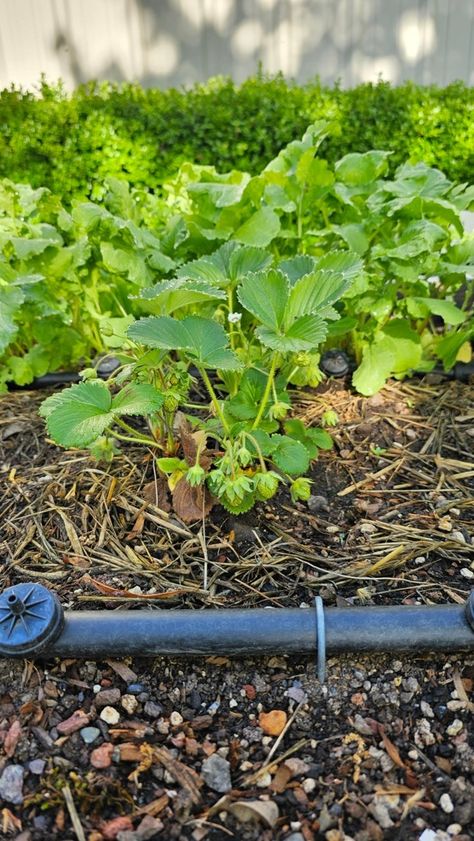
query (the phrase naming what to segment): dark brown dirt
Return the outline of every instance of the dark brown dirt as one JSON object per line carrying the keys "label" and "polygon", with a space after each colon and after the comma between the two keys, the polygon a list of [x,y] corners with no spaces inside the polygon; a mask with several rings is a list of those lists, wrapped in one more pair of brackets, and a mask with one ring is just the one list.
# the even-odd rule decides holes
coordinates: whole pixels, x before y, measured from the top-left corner
{"label": "dark brown dirt", "polygon": [[[128,663],[129,673],[114,662],[0,663],[0,838],[22,841],[168,838],[217,841],[224,838],[300,841],[444,841],[474,838],[472,719],[473,657],[367,658],[330,660],[327,687],[318,686],[313,662],[280,657],[261,660],[158,660]],[[207,522],[186,526],[142,496],[144,486],[154,479],[149,453],[131,447],[106,469],[79,452],[65,453],[46,441],[36,411],[41,395],[17,394],[0,401],[0,529],[0,586],[35,579],[56,590],[68,606],[93,608],[272,606],[309,604],[318,592],[328,604],[464,602],[474,577],[473,510],[473,390],[464,384],[393,384],[376,397],[365,401],[336,384],[299,399],[296,411],[309,424],[316,424],[327,407],[338,412],[334,452],[322,454],[314,467],[312,500],[294,506],[286,493],[242,518],[231,518],[216,507]],[[259,728],[260,711],[284,710],[290,723],[280,742]],[[86,745],[87,735],[62,724],[82,709],[82,724],[97,729],[94,741]],[[257,811],[236,805],[257,800]],[[103,718],[103,698],[112,709]]]}

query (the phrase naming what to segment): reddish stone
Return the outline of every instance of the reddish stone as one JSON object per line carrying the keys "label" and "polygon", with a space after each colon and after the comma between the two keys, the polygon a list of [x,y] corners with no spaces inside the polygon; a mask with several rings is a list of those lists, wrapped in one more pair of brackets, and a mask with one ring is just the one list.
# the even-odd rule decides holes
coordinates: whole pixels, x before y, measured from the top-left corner
{"label": "reddish stone", "polygon": [[256,696],[256,688],[251,684],[245,684],[243,687],[244,691],[245,689],[246,697],[251,700],[254,700]]}
{"label": "reddish stone", "polygon": [[97,769],[104,769],[110,767],[112,762],[112,758],[114,747],[111,743],[106,742],[92,751],[90,758],[91,765]]}
{"label": "reddish stone", "polygon": [[57,725],[57,731],[62,735],[69,735],[88,725],[90,720],[88,715],[81,709],[74,712],[70,717]]}
{"label": "reddish stone", "polygon": [[120,816],[104,824],[101,828],[102,836],[107,841],[112,841],[117,838],[118,832],[133,830],[133,824],[129,816]]}

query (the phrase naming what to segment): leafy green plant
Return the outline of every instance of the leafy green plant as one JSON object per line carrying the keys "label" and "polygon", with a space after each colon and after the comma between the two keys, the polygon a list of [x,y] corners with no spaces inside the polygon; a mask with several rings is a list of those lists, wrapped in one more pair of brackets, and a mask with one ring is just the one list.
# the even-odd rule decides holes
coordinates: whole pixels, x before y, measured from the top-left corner
{"label": "leafy green plant", "polygon": [[[360,258],[348,252],[335,252],[320,258],[286,260],[277,264],[266,251],[230,241],[209,257],[181,266],[175,283],[158,282],[154,298],[148,288],[141,295],[162,313],[141,318],[128,328],[127,335],[133,347],[123,359],[124,367],[111,382],[86,381],[48,398],[41,407],[51,438],[63,446],[94,447],[102,437],[131,440],[162,450],[156,465],[167,478],[175,509],[183,519],[198,519],[217,500],[236,515],[275,495],[280,485],[288,482],[293,500],[309,498],[310,480],[304,477],[320,449],[330,449],[333,440],[323,429],[308,429],[297,419],[286,418],[291,408],[290,382],[302,352],[315,352],[325,337],[329,323],[339,319],[334,306],[362,269]],[[206,392],[210,405],[189,402],[191,378],[198,377]],[[150,431],[145,433],[131,427],[122,417],[128,414],[146,417]],[[182,373],[180,382],[170,382],[177,369]],[[122,389],[114,394],[117,383]]]}
{"label": "leafy green plant", "polygon": [[[83,361],[121,346],[125,339],[125,331],[133,319],[134,305],[133,296],[153,280],[158,272],[169,272],[176,263],[163,252],[159,237],[143,225],[135,197],[131,198],[126,183],[110,182],[104,202],[100,205],[89,202],[76,204],[69,213],[47,189],[34,190],[26,185],[15,185],[5,179],[0,185],[0,391],[8,380],[22,385],[30,382],[36,376],[68,366],[75,367]],[[122,216],[109,209],[107,205],[117,208]]]}
{"label": "leafy green plant", "polygon": [[61,85],[49,85],[43,80],[38,86],[38,94],[10,88],[0,92],[0,175],[38,187],[46,185],[69,204],[72,198],[101,198],[108,177],[124,178],[135,187],[157,189],[184,161],[215,166],[221,173],[233,169],[258,174],[284,146],[303,133],[309,123],[330,117],[333,128],[322,146],[323,157],[333,164],[348,153],[384,149],[394,152],[389,162],[392,172],[402,163],[423,161],[444,171],[452,181],[464,182],[472,179],[474,152],[473,114],[474,88],[457,81],[445,87],[421,86],[408,82],[393,88],[388,82],[358,85],[352,89],[324,86],[317,80],[299,86],[279,75],[272,78],[261,73],[238,85],[228,78],[216,78],[187,90],[144,89],[135,84],[89,83],[68,94]]}
{"label": "leafy green plant", "polygon": [[[443,173],[424,164],[405,164],[389,177],[389,152],[376,150],[346,155],[332,167],[319,154],[331,126],[322,122],[309,126],[301,141],[293,141],[255,177],[236,172],[220,175],[213,168],[186,164],[176,178],[165,184],[169,209],[178,207],[194,251],[205,250],[210,241],[233,238],[240,242],[268,247],[274,252],[289,256],[288,271],[310,273],[312,259],[345,247],[359,255],[365,266],[338,308],[342,318],[328,329],[328,346],[341,344],[355,356],[358,365],[352,382],[361,393],[368,395],[378,391],[390,375],[402,377],[414,370],[430,370],[439,359],[447,369],[468,350],[473,328],[468,316],[472,306],[472,271],[474,256],[474,237],[464,234],[460,212],[469,208],[474,198],[474,188],[452,184]],[[202,283],[212,279],[211,265],[223,253],[219,249],[214,256],[199,259],[194,267],[187,264],[179,270],[182,280],[187,272]],[[318,384],[315,355],[306,357],[306,377],[299,370],[291,381],[295,384]],[[295,250],[305,251],[290,263]]]}

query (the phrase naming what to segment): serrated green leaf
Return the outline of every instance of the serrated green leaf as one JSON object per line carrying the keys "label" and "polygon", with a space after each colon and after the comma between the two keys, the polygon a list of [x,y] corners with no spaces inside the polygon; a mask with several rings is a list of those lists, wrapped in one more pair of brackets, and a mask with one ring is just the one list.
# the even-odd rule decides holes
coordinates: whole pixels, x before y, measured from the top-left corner
{"label": "serrated green leaf", "polygon": [[264,325],[275,330],[279,330],[284,320],[288,297],[288,280],[278,269],[271,269],[256,273],[245,278],[238,289],[238,298],[243,307],[251,313]]}
{"label": "serrated green leaf", "polygon": [[307,430],[307,435],[318,448],[324,450],[329,450],[333,448],[334,443],[331,435],[324,430],[319,428],[311,428]]}
{"label": "serrated green leaf", "polygon": [[298,256],[281,261],[278,266],[279,270],[285,274],[292,285],[301,278],[309,274],[314,271],[316,263],[315,259],[308,255],[296,255]]}
{"label": "serrated green leaf", "polygon": [[207,368],[227,370],[240,370],[241,364],[237,357],[228,347],[228,337],[223,327],[214,321],[196,316],[189,316],[180,321],[168,316],[142,318],[129,328],[128,334],[131,339],[149,347],[160,348],[168,350],[185,350],[199,363]]}
{"label": "serrated green leaf", "polygon": [[169,350],[186,349],[190,349],[190,339],[187,333],[184,325],[184,321],[179,321],[169,316],[150,316],[139,320],[130,326],[127,332],[128,337],[136,342],[152,348],[159,348]]}
{"label": "serrated green leaf", "polygon": [[310,457],[308,452],[304,445],[299,441],[284,435],[272,435],[272,441],[276,446],[271,456],[273,462],[285,473],[292,475],[300,475],[306,473],[309,467],[310,461]]}
{"label": "serrated green leaf", "polygon": [[218,497],[219,503],[230,513],[234,515],[239,515],[247,512],[255,505],[255,494],[251,493],[243,495],[245,496],[238,502],[230,502],[226,495]]}
{"label": "serrated green leaf", "polygon": [[104,432],[114,419],[111,410],[112,399],[107,386],[102,381],[90,381],[77,384],[64,391],[59,395],[53,395],[44,402],[41,407],[41,413],[46,419],[48,432],[55,442],[65,447],[84,447],[91,443]]}
{"label": "serrated green leaf", "polygon": [[303,277],[294,284],[290,292],[288,304],[286,311],[285,323],[290,325],[292,320],[301,316],[314,313],[336,302],[344,293],[362,270],[362,262],[358,256],[351,253],[339,251],[328,254],[319,260],[314,271],[310,274]]}
{"label": "serrated green leaf", "polygon": [[261,343],[274,350],[278,350],[282,352],[295,352],[315,349],[325,338],[327,331],[326,323],[317,315],[307,315],[297,320],[282,334],[265,327],[258,327],[255,334]]}
{"label": "serrated green leaf", "polygon": [[279,234],[281,226],[279,217],[271,208],[262,208],[257,211],[244,223],[239,227],[234,236],[237,241],[247,245],[262,247],[264,248],[270,244],[275,237]]}
{"label": "serrated green leaf", "polygon": [[194,280],[225,288],[231,283],[235,283],[250,273],[261,270],[270,265],[272,258],[269,253],[259,248],[248,246],[243,246],[234,241],[229,241],[212,254],[186,264],[179,269],[178,277],[188,280]]}
{"label": "serrated green leaf", "polygon": [[113,397],[111,411],[116,415],[134,415],[145,416],[158,412],[163,403],[164,398],[162,394],[153,386],[149,384],[132,383],[120,391],[117,395]]}

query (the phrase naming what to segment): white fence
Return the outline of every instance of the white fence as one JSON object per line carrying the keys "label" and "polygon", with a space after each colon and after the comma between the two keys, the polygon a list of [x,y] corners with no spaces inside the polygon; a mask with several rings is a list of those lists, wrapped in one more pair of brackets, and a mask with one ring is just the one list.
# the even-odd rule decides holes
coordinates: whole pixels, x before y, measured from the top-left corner
{"label": "white fence", "polygon": [[317,75],[328,84],[340,79],[346,87],[362,81],[374,81],[380,76],[395,83],[408,79],[424,84],[445,84],[456,79],[474,83],[474,0],[0,0],[0,87],[15,84],[34,89],[42,72],[50,80],[63,79],[68,89],[88,79],[136,80],[147,86],[187,85],[220,74],[231,74],[238,82],[255,72],[260,62],[268,72],[280,71],[303,82]]}

